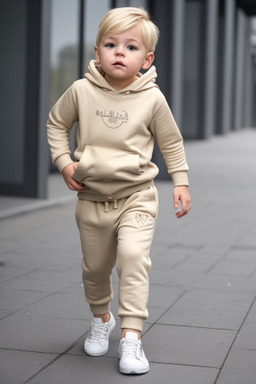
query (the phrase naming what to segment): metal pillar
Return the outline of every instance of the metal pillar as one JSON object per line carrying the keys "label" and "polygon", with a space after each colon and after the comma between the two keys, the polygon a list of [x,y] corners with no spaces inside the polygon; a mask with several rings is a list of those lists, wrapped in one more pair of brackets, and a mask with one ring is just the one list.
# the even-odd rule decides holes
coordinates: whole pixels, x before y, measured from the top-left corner
{"label": "metal pillar", "polygon": [[49,95],[49,70],[50,24],[51,0],[42,0],[41,7],[41,18],[40,41],[40,67],[38,95],[38,128],[38,141],[37,146],[38,146],[36,184],[36,192],[35,197],[40,198],[46,198],[48,190],[47,186],[49,162],[49,151],[46,136],[46,127],[45,127],[49,111],[48,99]]}
{"label": "metal pillar", "polygon": [[[45,125],[48,114],[48,90],[49,68],[49,39],[51,0],[24,0],[19,2],[18,9],[15,8],[14,0],[6,2],[1,2],[1,50],[5,67],[2,73],[1,83],[6,88],[5,99],[1,106],[1,127],[2,131],[1,138],[1,155],[9,165],[1,173],[0,186],[0,193],[11,196],[19,196],[39,198],[47,198],[48,150]],[[13,66],[18,64],[19,79]],[[11,49],[18,40],[19,49]],[[11,148],[13,153],[9,158],[7,150]],[[13,111],[9,110],[14,104]]]}
{"label": "metal pillar", "polygon": [[85,32],[84,34],[85,28],[85,0],[80,0],[79,11],[79,45],[78,52],[79,50],[78,67],[78,76],[79,78],[83,78],[84,72],[84,54],[85,48],[84,50],[85,42],[84,44],[85,36]]}
{"label": "metal pillar", "polygon": [[183,77],[184,47],[184,39],[185,17],[185,0],[174,0],[171,15],[172,20],[171,21],[172,30],[171,33],[171,60],[170,58],[171,66],[171,74],[169,87],[170,89],[169,93],[170,104],[177,123],[182,131],[182,116],[183,108],[182,110],[183,102],[182,104],[183,96]]}
{"label": "metal pillar", "polygon": [[205,19],[205,36],[203,50],[203,55],[202,59],[203,63],[202,85],[201,106],[201,115],[199,133],[200,138],[207,139],[214,133],[216,109],[216,79],[217,75],[216,71],[217,57],[217,34],[218,12],[218,2],[215,0],[206,0]]}
{"label": "metal pillar", "polygon": [[[151,16],[153,20],[160,29],[160,39],[157,46],[155,55],[155,59],[154,63],[156,67],[158,76],[157,79],[157,83],[169,103],[170,103],[170,79],[172,51],[170,50],[171,42],[170,31],[170,27],[172,23],[172,14],[171,9],[172,1],[167,0],[163,0],[156,4],[155,0],[149,0],[148,3],[148,8]],[[156,144],[153,156],[153,160],[159,168],[159,172],[158,179],[166,179],[170,180],[170,176],[168,175],[165,163],[159,149]]]}
{"label": "metal pillar", "polygon": [[185,139],[198,139],[200,136],[202,113],[202,95],[204,75],[204,61],[205,57],[204,53],[205,25],[205,15],[206,5],[203,0],[186,0],[185,15],[185,21],[184,56],[184,70],[183,85],[184,89],[183,102],[183,121],[182,132]]}
{"label": "metal pillar", "polygon": [[231,130],[232,124],[233,100],[233,94],[234,86],[233,88],[234,58],[234,41],[235,19],[235,0],[225,0],[224,23],[224,35],[223,58],[223,71],[222,86],[220,90],[222,95],[221,118],[219,129],[221,130],[216,133],[222,133],[224,134]]}
{"label": "metal pillar", "polygon": [[244,101],[245,91],[245,71],[244,73],[245,67],[245,57],[246,53],[245,48],[246,23],[245,16],[242,10],[238,8],[237,13],[237,24],[236,47],[236,57],[235,64],[236,62],[235,75],[235,80],[234,109],[234,130],[238,130],[242,128],[243,122]]}
{"label": "metal pillar", "polygon": [[171,11],[171,5],[172,1],[167,0],[163,0],[157,4],[152,0],[148,2],[149,11],[152,18],[160,30],[160,38],[156,48],[154,64],[156,67],[158,76],[157,79],[157,83],[165,96],[169,102],[170,93],[169,89],[170,85],[170,66],[172,54],[170,51],[171,40],[170,37],[170,27],[172,22]]}
{"label": "metal pillar", "polygon": [[253,95],[253,86],[254,82],[253,75],[253,59],[251,51],[250,39],[251,29],[251,20],[247,18],[246,22],[245,45],[245,97],[245,103],[243,121],[243,127],[253,127],[253,113],[255,101]]}

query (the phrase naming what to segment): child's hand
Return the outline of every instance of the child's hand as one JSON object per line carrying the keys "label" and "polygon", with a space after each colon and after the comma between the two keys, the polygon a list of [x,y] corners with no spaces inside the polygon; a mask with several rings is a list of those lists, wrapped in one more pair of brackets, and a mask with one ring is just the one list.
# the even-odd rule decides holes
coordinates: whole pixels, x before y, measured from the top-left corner
{"label": "child's hand", "polygon": [[70,190],[79,192],[83,192],[86,187],[84,184],[78,182],[72,178],[72,176],[76,170],[77,166],[78,166],[78,162],[73,162],[67,166],[62,170],[62,174],[65,182]]}
{"label": "child's hand", "polygon": [[181,211],[177,212],[176,213],[177,218],[180,218],[188,213],[191,207],[191,200],[189,192],[187,186],[178,186],[174,188],[173,193],[174,208],[177,209],[178,209],[179,205],[179,200],[181,203],[181,207],[182,207]]}

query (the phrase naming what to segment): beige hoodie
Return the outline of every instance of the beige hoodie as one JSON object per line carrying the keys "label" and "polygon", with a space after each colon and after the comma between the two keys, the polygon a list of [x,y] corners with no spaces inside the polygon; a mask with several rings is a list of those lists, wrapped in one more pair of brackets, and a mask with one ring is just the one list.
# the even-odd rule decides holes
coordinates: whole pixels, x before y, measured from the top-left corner
{"label": "beige hoodie", "polygon": [[87,186],[84,192],[78,194],[80,198],[96,201],[106,201],[126,197],[137,191],[145,188],[151,184],[158,172],[158,168],[151,161],[155,138],[164,157],[169,172],[175,185],[188,185],[187,172],[188,168],[184,153],[183,140],[164,97],[155,82],[157,76],[155,67],[151,67],[144,75],[138,74],[137,80],[125,88],[118,91],[111,87],[105,79],[100,67],[92,60],[89,65],[89,72],[85,74],[85,78],[77,81],[64,93],[51,110],[47,124],[48,141],[50,146],[53,161],[61,172],[68,164],[72,163],[71,154],[69,147],[68,134],[74,123],[78,121],[77,134],[77,147],[74,154],[79,163],[73,178]]}

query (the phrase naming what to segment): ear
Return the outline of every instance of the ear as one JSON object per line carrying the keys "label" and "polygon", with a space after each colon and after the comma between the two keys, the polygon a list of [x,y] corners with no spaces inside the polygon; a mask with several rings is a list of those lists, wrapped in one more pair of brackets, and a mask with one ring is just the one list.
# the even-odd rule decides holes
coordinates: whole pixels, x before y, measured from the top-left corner
{"label": "ear", "polygon": [[154,53],[152,52],[148,52],[150,53],[147,53],[144,63],[142,67],[142,69],[146,70],[147,69],[150,67],[154,60]]}
{"label": "ear", "polygon": [[100,64],[100,61],[99,50],[98,46],[94,46],[95,59],[96,59],[97,64]]}

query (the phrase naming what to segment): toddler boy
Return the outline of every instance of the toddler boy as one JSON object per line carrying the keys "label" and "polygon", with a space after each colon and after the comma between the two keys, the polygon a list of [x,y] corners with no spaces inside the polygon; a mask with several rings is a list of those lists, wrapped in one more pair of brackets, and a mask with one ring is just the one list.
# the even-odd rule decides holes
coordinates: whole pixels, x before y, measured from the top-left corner
{"label": "toddler boy", "polygon": [[[83,255],[82,266],[85,295],[93,315],[89,335],[85,341],[84,349],[87,354],[94,356],[100,356],[108,352],[110,334],[115,326],[115,320],[110,310],[110,303],[113,297],[111,278],[112,269],[116,265],[119,278],[119,300],[118,315],[121,319],[121,339],[119,349],[119,371],[126,374],[140,374],[149,371],[149,364],[143,351],[140,336],[144,321],[148,316],[147,306],[149,285],[148,275],[151,265],[149,254],[158,210],[158,195],[153,181],[159,170],[151,161],[154,143],[156,138],[174,184],[174,207],[178,208],[180,200],[182,207],[176,214],[179,219],[190,210],[190,198],[188,190],[187,165],[184,152],[183,140],[164,97],[155,82],[157,76],[155,67],[151,67],[159,32],[157,28],[150,20],[147,12],[140,8],[126,7],[111,10],[101,21],[98,32],[95,49],[96,60],[91,61],[84,78],[75,82],[62,96],[51,110],[47,124],[48,135],[53,161],[62,174],[67,185],[72,190],[78,192],[78,201],[76,211],[76,219],[80,234]],[[74,154],[77,161],[72,161],[69,147],[68,134],[75,122],[78,122],[77,135],[77,147]],[[142,68],[147,72],[143,75],[139,72]]]}

